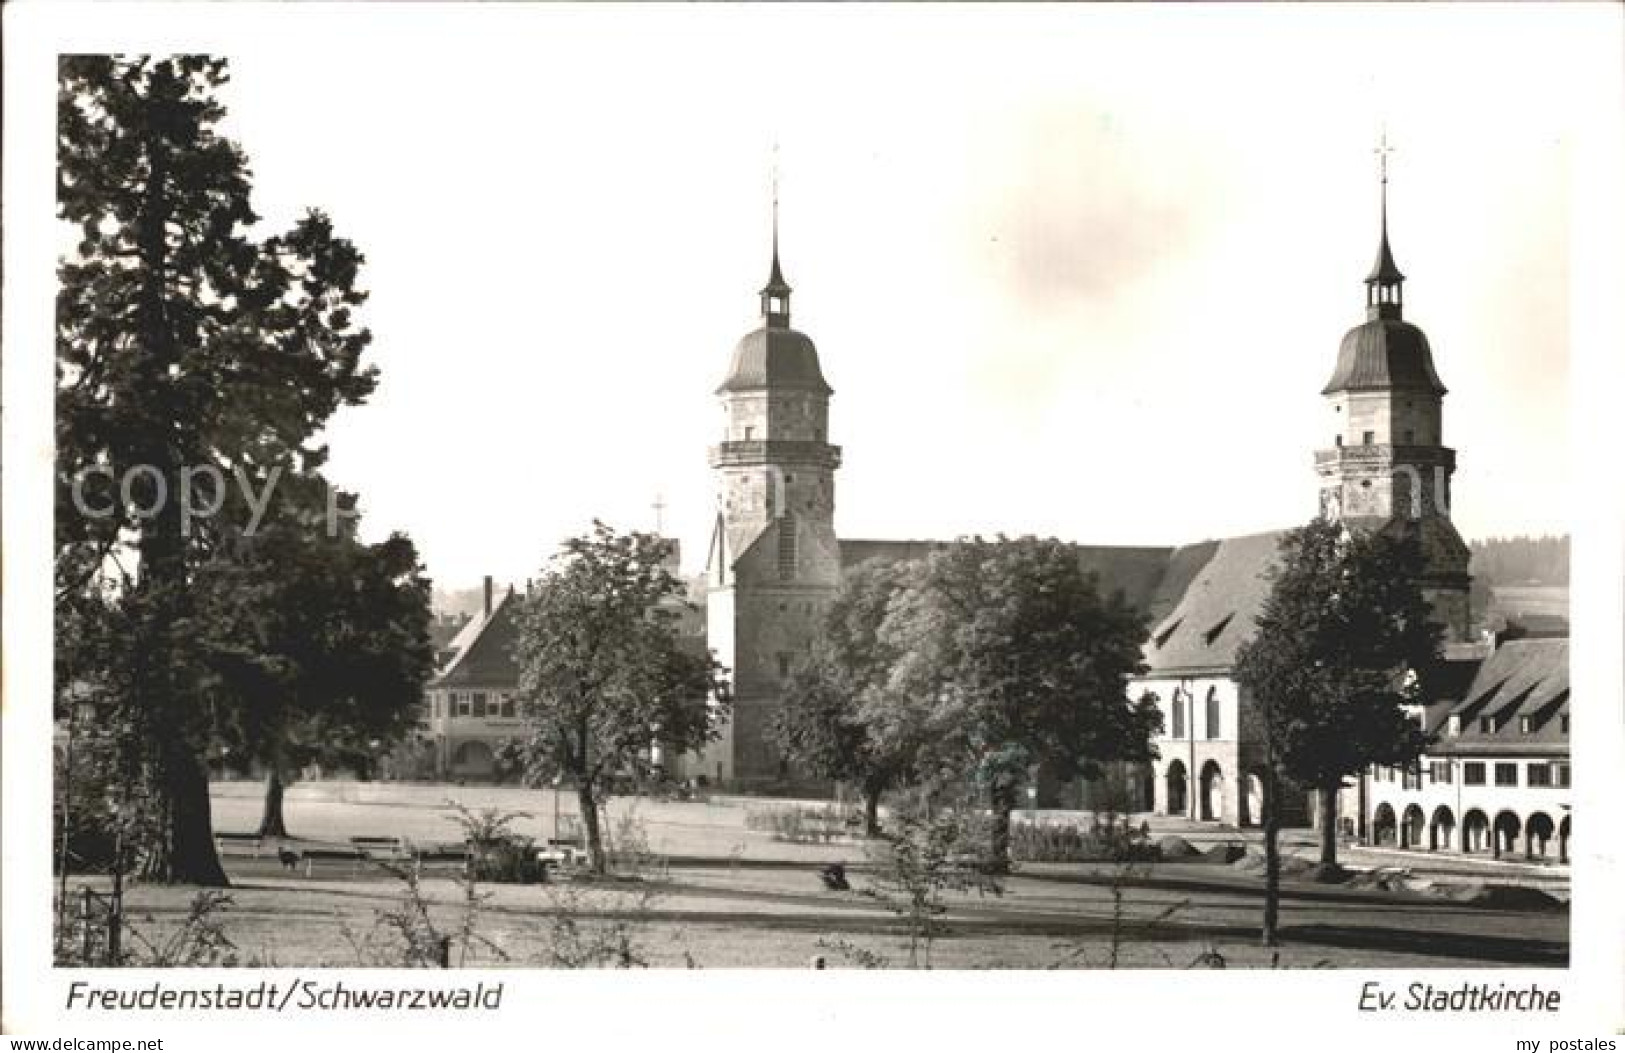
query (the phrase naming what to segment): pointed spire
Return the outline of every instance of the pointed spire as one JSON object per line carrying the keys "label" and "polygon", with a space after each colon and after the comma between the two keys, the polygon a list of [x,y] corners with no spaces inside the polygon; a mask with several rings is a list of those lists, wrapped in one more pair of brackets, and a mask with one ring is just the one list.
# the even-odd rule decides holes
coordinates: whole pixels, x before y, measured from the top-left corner
{"label": "pointed spire", "polygon": [[779,177],[777,156],[778,149],[776,141],[773,150],[772,181],[772,257],[769,281],[760,292],[763,316],[769,328],[789,328],[789,300],[792,289],[783,277],[779,252]]}
{"label": "pointed spire", "polygon": [[1400,318],[1402,313],[1402,287],[1405,277],[1395,262],[1389,241],[1387,212],[1388,194],[1388,156],[1393,150],[1388,146],[1385,129],[1378,148],[1374,151],[1379,156],[1381,193],[1380,218],[1380,241],[1377,257],[1372,269],[1366,278],[1368,318]]}

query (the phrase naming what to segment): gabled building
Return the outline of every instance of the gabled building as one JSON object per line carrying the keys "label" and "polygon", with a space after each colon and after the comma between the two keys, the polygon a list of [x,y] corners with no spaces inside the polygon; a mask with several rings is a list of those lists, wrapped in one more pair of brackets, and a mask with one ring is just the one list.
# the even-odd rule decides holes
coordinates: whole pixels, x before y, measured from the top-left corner
{"label": "gabled building", "polygon": [[516,709],[519,671],[516,653],[519,599],[511,588],[499,599],[494,598],[492,578],[484,579],[484,604],[447,647],[450,655],[426,691],[424,726],[433,751],[436,778],[487,780],[497,775],[496,748],[504,739],[522,734],[523,724]]}
{"label": "gabled building", "polygon": [[1366,814],[1371,842],[1401,848],[1486,854],[1566,862],[1569,854],[1571,782],[1569,746],[1569,651],[1567,639],[1541,638],[1490,642],[1482,656],[1452,660],[1439,697],[1417,716],[1435,739],[1432,748],[1410,769],[1376,768],[1369,773]]}

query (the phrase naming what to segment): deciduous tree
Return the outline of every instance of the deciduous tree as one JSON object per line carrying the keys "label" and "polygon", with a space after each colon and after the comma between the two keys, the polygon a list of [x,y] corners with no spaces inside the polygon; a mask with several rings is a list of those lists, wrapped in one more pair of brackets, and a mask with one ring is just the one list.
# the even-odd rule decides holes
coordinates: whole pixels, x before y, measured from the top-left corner
{"label": "deciduous tree", "polygon": [[667,541],[647,533],[619,534],[598,522],[590,534],[568,540],[521,606],[519,642],[520,700],[529,729],[527,768],[532,785],[559,772],[575,787],[592,867],[602,873],[606,867],[598,811],[620,781],[637,781],[648,774],[654,744],[675,754],[697,749],[718,736],[728,713],[723,669],[703,647],[688,646],[676,630],[685,588],[666,568]]}
{"label": "deciduous tree", "polygon": [[[1267,850],[1273,858],[1279,795],[1284,787],[1297,786],[1319,792],[1320,868],[1329,875],[1336,872],[1336,800],[1346,778],[1372,765],[1411,765],[1426,746],[1426,735],[1405,707],[1419,700],[1438,659],[1441,635],[1420,585],[1426,564],[1417,539],[1408,532],[1346,531],[1341,525],[1319,518],[1283,536],[1269,595],[1257,620],[1257,632],[1238,652],[1235,674],[1250,699],[1249,709],[1266,752],[1265,827]],[[1273,926],[1267,917],[1266,940],[1274,940]],[[1272,891],[1278,881],[1277,872],[1267,879]]]}
{"label": "deciduous tree", "polygon": [[846,572],[838,594],[826,612],[811,652],[793,670],[772,729],[776,744],[785,757],[817,777],[853,783],[863,796],[865,832],[872,837],[880,832],[878,812],[881,796],[911,776],[926,727],[907,718],[907,702],[894,696],[892,680],[899,655],[881,634],[891,604],[908,576],[906,566],[870,560]]}
{"label": "deciduous tree", "polygon": [[1127,681],[1145,670],[1140,658],[1146,620],[1118,594],[1102,596],[1096,577],[1081,570],[1075,550],[1062,542],[1031,538],[965,541],[936,550],[919,563],[887,619],[883,636],[900,656],[893,688],[930,712],[932,749],[941,757],[956,756],[986,791],[993,814],[991,850],[1001,865],[1008,865],[1010,821],[1019,790],[1034,765],[1044,763],[1091,778],[1108,762],[1147,760],[1160,717],[1154,705],[1128,700]]}
{"label": "deciduous tree", "polygon": [[[430,588],[410,539],[399,533],[377,544],[363,543],[350,528],[329,533],[322,507],[283,508],[252,536],[243,535],[198,571],[211,696],[217,702],[216,738],[266,769],[266,796],[258,832],[263,836],[288,836],[282,807],[283,791],[298,770],[313,761],[368,770],[381,750],[401,740],[416,724],[424,686],[433,671],[433,648],[429,636]],[[279,498],[291,503],[298,486],[280,487]]]}

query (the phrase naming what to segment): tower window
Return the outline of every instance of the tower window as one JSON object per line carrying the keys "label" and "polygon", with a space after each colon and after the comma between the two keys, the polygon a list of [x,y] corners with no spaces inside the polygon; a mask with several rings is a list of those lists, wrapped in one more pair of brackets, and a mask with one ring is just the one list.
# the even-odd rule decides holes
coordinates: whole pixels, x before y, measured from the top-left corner
{"label": "tower window", "polygon": [[754,429],[751,425],[744,428],[744,441],[752,441]]}
{"label": "tower window", "polygon": [[781,652],[776,655],[778,670],[778,675],[781,680],[789,678],[791,666],[791,654],[785,652]]}
{"label": "tower window", "polygon": [[1335,439],[1331,441],[1335,442],[1339,446],[1343,446],[1343,436],[1340,435]]}
{"label": "tower window", "polygon": [[1404,440],[1406,444],[1414,444],[1414,430],[1410,429],[1406,429],[1404,433]]}
{"label": "tower window", "polygon": [[1365,431],[1363,434],[1363,445],[1372,445],[1374,442],[1374,431]]}

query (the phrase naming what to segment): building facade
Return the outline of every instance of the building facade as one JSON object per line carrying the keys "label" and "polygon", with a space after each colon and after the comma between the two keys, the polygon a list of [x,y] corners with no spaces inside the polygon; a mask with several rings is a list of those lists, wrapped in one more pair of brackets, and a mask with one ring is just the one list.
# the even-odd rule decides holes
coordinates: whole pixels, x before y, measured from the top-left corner
{"label": "building facade", "polygon": [[441,779],[492,780],[498,776],[497,751],[503,740],[521,735],[524,727],[517,711],[518,665],[514,649],[518,638],[517,616],[520,599],[510,587],[501,598],[494,597],[491,577],[484,579],[484,605],[449,644],[450,656],[427,689],[424,710],[424,733],[431,746],[434,776]]}

